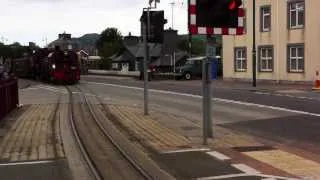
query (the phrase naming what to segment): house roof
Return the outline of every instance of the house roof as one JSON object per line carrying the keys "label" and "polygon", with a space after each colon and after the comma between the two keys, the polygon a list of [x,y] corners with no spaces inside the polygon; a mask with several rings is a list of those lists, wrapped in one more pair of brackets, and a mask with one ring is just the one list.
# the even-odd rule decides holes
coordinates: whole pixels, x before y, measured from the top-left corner
{"label": "house roof", "polygon": [[132,56],[131,56],[127,53],[126,52],[122,53],[122,54],[118,56],[111,60],[114,61],[128,61],[132,60]]}
{"label": "house roof", "polygon": [[132,46],[125,45],[125,50],[121,53],[119,53],[115,55],[111,58],[113,62],[114,61],[134,61],[136,57],[135,56],[135,55],[139,49],[139,46],[137,45],[130,45]]}
{"label": "house roof", "polygon": [[[150,57],[159,57],[161,56],[162,44],[152,43],[148,43],[149,45],[149,49]],[[137,57],[144,57],[145,55],[145,50],[144,45],[145,44],[141,43],[137,45],[139,48],[136,54],[134,55]]]}
{"label": "house roof", "polygon": [[132,46],[125,46],[125,47],[134,57],[136,55],[139,49],[139,45],[134,45]]}
{"label": "house roof", "polygon": [[[162,56],[161,58],[157,59],[157,60],[152,62],[151,65],[162,66],[171,66],[173,62],[172,61],[171,57],[169,56]],[[175,53],[175,62],[176,64],[181,60],[186,57],[188,57],[188,56],[187,52],[180,51]]]}

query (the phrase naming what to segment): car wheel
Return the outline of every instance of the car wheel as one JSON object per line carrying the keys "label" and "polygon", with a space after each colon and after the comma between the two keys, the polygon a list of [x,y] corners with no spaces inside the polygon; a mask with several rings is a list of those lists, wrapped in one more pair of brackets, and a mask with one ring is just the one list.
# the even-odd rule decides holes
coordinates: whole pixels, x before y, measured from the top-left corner
{"label": "car wheel", "polygon": [[184,76],[186,80],[191,80],[192,78],[191,73],[186,73],[185,76]]}

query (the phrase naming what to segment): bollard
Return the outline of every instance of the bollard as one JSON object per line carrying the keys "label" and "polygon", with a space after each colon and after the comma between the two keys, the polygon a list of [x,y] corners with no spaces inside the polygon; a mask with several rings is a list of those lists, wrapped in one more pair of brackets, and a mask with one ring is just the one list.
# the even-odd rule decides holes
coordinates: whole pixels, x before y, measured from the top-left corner
{"label": "bollard", "polygon": [[203,99],[202,97],[203,103],[203,145],[207,145],[207,138],[211,138],[213,137],[212,118],[212,97],[211,92],[212,94],[211,81],[211,60],[207,58],[204,58],[202,64],[202,74],[203,94]]}

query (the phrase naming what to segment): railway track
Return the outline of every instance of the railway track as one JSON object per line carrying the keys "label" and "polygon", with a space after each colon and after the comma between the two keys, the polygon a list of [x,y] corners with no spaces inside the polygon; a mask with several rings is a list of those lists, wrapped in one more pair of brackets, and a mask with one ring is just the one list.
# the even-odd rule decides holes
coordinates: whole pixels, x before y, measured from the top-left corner
{"label": "railway track", "polygon": [[72,131],[87,165],[93,177],[98,180],[107,179],[144,179],[149,180],[154,179],[140,164],[135,161],[135,159],[130,157],[127,152],[123,149],[106,129],[101,122],[102,118],[94,109],[87,96],[78,86],[69,86],[68,89],[70,101],[70,113],[69,118]]}

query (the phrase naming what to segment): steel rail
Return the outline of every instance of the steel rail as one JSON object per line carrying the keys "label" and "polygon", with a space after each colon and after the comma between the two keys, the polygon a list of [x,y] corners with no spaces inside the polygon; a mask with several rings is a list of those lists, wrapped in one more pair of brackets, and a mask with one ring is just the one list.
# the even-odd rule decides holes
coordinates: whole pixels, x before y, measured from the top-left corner
{"label": "steel rail", "polygon": [[73,107],[74,109],[73,103],[74,101],[72,92],[68,86],[67,89],[69,93],[69,97],[70,103],[69,102],[70,107],[69,112],[69,120],[72,131],[75,139],[77,143],[83,157],[89,169],[95,180],[102,180],[104,179],[96,166],[93,161],[90,157],[88,152],[84,145],[83,141],[80,137],[78,130],[76,126],[74,116],[74,112]]}
{"label": "steel rail", "polygon": [[[152,175],[151,175],[132,158],[128,155],[114,139],[108,131],[106,130],[98,119],[93,111],[91,106],[86,95],[83,93],[84,98],[85,102],[87,105],[90,113],[92,117],[98,126],[105,136],[113,145],[120,153],[130,164],[144,179],[148,180],[152,180],[154,179]],[[102,105],[100,100],[98,96],[97,99],[99,100],[99,104]],[[83,92],[80,88],[76,86],[81,92]]]}

